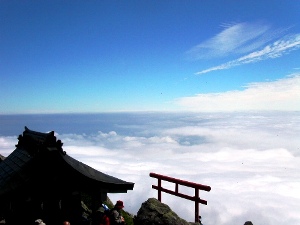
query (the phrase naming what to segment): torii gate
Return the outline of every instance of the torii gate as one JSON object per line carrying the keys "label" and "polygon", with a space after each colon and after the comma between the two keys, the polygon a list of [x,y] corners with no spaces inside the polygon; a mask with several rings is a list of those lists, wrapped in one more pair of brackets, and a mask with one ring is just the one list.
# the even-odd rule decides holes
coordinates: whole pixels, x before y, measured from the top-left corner
{"label": "torii gate", "polygon": [[[158,199],[161,203],[161,192],[165,192],[176,196],[190,200],[195,202],[195,223],[199,222],[199,203],[207,205],[207,201],[199,198],[199,190],[203,190],[208,192],[212,189],[210,188],[212,187],[204,185],[191,182],[178,179],[158,174],[154,173],[149,173],[150,177],[157,178],[158,180],[158,185],[152,185],[152,188],[158,190]],[[194,188],[195,190],[195,196],[190,196],[185,194],[179,193],[178,189],[178,185],[181,185]],[[162,187],[161,184],[161,180],[164,180],[170,182],[175,183],[175,191],[170,190]]]}

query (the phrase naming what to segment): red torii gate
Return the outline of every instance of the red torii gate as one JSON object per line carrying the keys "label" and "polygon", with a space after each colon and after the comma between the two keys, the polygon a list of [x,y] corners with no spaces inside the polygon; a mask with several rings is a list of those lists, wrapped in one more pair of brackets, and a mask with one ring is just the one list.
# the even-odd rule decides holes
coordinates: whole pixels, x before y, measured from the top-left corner
{"label": "red torii gate", "polygon": [[[158,180],[158,185],[152,185],[152,188],[158,190],[158,199],[161,203],[161,192],[165,192],[176,196],[190,200],[195,202],[195,223],[199,222],[199,203],[207,205],[207,201],[199,198],[199,190],[203,190],[208,192],[212,189],[210,188],[212,187],[204,185],[191,182],[178,179],[158,174],[154,173],[149,173],[150,177],[157,178]],[[178,185],[181,185],[194,188],[195,190],[195,196],[190,196],[185,194],[179,193],[178,189]],[[175,191],[170,190],[162,187],[161,184],[161,180],[162,180],[170,182],[175,183]]]}

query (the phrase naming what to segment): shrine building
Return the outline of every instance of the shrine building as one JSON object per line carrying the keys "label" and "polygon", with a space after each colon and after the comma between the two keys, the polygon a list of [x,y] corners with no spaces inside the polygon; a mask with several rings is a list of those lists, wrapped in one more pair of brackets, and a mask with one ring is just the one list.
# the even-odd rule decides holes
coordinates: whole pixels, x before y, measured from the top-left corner
{"label": "shrine building", "polygon": [[62,148],[62,142],[55,137],[54,132],[44,133],[33,131],[25,127],[25,131],[18,138],[18,143],[15,150],[7,157],[0,160],[0,214],[5,220],[7,224],[34,224],[35,219],[41,219],[48,225],[53,225],[62,224],[62,220],[68,220],[73,225],[85,224],[82,216],[84,212],[83,207],[88,202],[90,211],[95,211],[103,201],[107,200],[107,193],[126,193],[134,188],[134,183],[128,182],[98,171],[68,155]]}

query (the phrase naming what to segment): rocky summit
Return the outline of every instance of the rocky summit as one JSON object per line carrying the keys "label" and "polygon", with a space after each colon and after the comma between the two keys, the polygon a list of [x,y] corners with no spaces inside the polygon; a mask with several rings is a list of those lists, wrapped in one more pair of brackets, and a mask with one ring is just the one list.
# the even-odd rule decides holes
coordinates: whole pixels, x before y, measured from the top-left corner
{"label": "rocky summit", "polygon": [[149,198],[146,202],[142,203],[141,207],[138,212],[134,222],[135,225],[186,225],[190,225],[192,224],[188,222],[183,219],[182,219],[174,212],[173,212],[169,206],[165,204],[158,201],[157,199],[153,198]]}
{"label": "rocky summit", "polygon": [[[153,198],[149,198],[148,200],[143,203],[142,204],[134,219],[134,225],[199,225],[199,223],[188,222],[181,218],[174,212],[173,212],[169,206],[165,204],[158,201],[157,199]],[[243,225],[252,225],[254,224],[250,221],[246,221]]]}

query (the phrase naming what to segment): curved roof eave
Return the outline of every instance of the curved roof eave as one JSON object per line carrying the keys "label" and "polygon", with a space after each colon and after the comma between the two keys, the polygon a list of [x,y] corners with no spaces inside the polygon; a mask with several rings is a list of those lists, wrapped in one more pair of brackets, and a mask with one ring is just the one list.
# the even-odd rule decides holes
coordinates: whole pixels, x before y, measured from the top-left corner
{"label": "curved roof eave", "polygon": [[133,190],[134,184],[134,183],[125,181],[120,179],[101,172],[77,160],[66,154],[62,156],[63,160],[71,167],[79,173],[84,176],[97,182],[104,184],[104,186],[109,186],[113,190],[108,190],[109,193],[111,191],[114,192],[113,189],[120,190],[124,190],[122,191],[127,192],[127,190]]}

